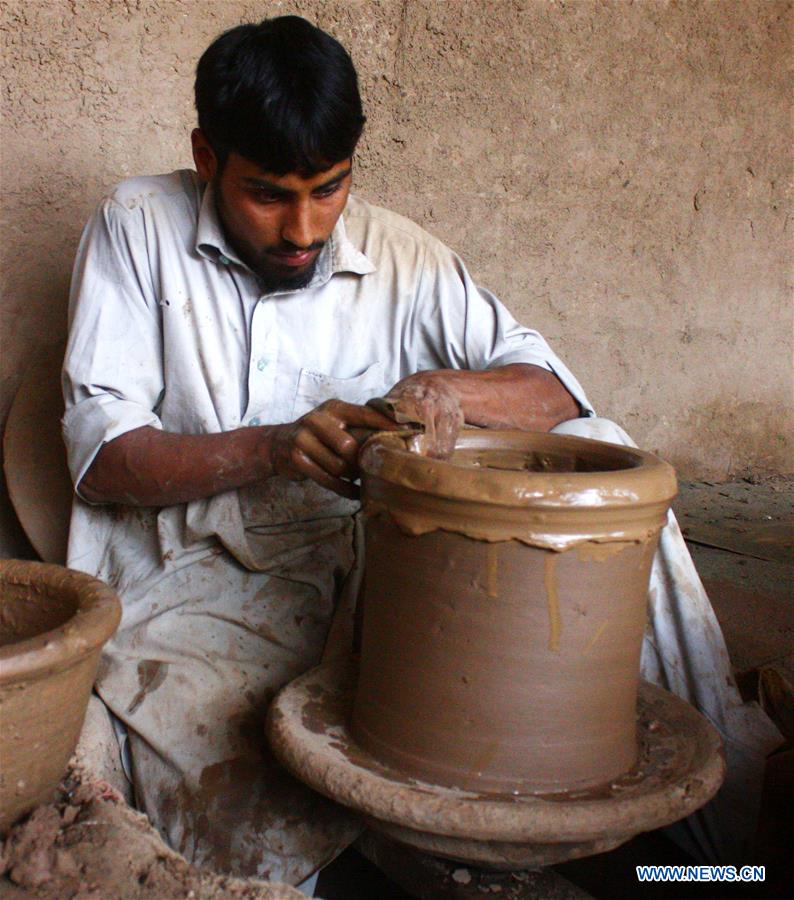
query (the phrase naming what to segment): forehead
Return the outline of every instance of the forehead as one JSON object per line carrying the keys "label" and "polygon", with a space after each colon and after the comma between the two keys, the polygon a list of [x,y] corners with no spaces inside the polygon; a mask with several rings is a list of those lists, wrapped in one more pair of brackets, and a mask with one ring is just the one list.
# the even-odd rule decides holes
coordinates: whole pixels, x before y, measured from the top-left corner
{"label": "forehead", "polygon": [[309,175],[299,172],[293,172],[285,174],[277,174],[264,169],[254,162],[232,151],[228,157],[225,169],[230,176],[244,180],[259,181],[290,191],[311,189],[328,182],[347,172],[350,168],[352,159],[343,160],[317,173]]}

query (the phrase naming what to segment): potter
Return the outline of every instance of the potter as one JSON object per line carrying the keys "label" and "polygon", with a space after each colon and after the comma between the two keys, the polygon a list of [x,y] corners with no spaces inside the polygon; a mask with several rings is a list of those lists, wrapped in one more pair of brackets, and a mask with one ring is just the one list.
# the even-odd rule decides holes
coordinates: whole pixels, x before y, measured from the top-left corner
{"label": "potter", "polygon": [[[580,384],[537,332],[518,323],[492,293],[476,285],[459,256],[413,223],[352,193],[356,148],[365,123],[353,62],[333,38],[301,19],[289,16],[235,28],[215,40],[198,62],[196,85],[198,124],[191,137],[195,169],[128,179],[109,192],[86,227],[76,260],[70,303],[70,334],[64,365],[64,433],[75,491],[67,562],[115,586],[124,604],[121,627],[104,652],[96,688],[124,736],[138,802],[173,846],[195,862],[233,873],[301,883],[354,838],[360,823],[282,772],[264,742],[261,723],[276,691],[321,660],[335,609],[350,610],[364,557],[356,484],[363,431],[398,429],[397,419],[421,417],[427,432],[419,448],[430,461],[448,454],[460,424],[538,432],[563,429],[620,444],[631,443],[618,427],[595,416]],[[721,635],[673,520],[667,517],[653,564],[650,632],[643,649],[643,671],[705,708],[732,748],[762,758],[758,740],[744,735]],[[547,538],[558,552],[581,536],[573,519]],[[558,621],[549,640],[563,649],[568,636],[562,592]],[[638,524],[629,515],[621,524],[605,513],[603,528],[635,535]],[[684,614],[692,624],[684,635],[670,625]],[[499,563],[490,587],[499,596],[503,570]],[[515,528],[508,514],[487,528]],[[366,405],[372,398],[386,398],[386,409]],[[593,653],[607,645],[593,633]]]}

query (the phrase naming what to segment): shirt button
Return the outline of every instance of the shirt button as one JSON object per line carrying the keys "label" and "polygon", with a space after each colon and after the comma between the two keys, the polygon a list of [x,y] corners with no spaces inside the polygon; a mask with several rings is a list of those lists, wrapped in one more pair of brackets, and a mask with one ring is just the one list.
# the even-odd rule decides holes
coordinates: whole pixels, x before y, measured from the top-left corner
{"label": "shirt button", "polygon": [[258,426],[262,423],[259,417],[253,417],[249,422],[249,426],[254,427]]}
{"label": "shirt button", "polygon": [[260,357],[257,362],[257,369],[261,372],[265,370],[269,364],[269,360],[265,357]]}
{"label": "shirt button", "polygon": [[229,258],[222,254],[218,258],[220,263],[224,265],[228,265],[230,262]]}

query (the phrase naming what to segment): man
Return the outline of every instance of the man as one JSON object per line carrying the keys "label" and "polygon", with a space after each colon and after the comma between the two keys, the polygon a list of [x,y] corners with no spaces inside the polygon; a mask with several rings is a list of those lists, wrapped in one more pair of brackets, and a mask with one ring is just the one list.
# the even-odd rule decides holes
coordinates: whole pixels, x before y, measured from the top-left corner
{"label": "man", "polygon": [[[458,257],[416,225],[350,196],[354,152],[364,124],[355,71],[347,53],[333,38],[295,16],[234,28],[216,40],[200,58],[195,84],[199,126],[191,135],[196,171],[128,180],[111,192],[86,228],[78,253],[71,300],[71,330],[64,371],[64,430],[76,492],[68,562],[115,585],[125,604],[122,626],[104,654],[97,691],[128,732],[137,801],[177,849],[195,861],[224,870],[299,883],[328,860],[356,833],[342,812],[286,776],[269,757],[261,737],[265,710],[278,688],[319,661],[342,586],[362,560],[355,534],[357,430],[395,427],[365,401],[388,394],[394,402],[420,406],[430,433],[452,435],[458,422],[569,433],[628,443],[619,427],[596,418],[579,384],[537,333],[519,325],[492,295],[476,286]],[[672,518],[657,558],[645,672],[705,707],[726,735],[739,695],[725,693],[730,670],[716,623]],[[694,652],[672,623],[684,608],[694,627]]]}

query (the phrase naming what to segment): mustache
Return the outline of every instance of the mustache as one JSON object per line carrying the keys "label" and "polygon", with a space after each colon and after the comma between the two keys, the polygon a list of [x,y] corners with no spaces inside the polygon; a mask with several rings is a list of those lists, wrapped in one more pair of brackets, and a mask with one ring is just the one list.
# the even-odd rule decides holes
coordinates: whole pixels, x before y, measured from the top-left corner
{"label": "mustache", "polygon": [[287,241],[283,241],[278,245],[266,248],[265,252],[270,253],[287,253],[308,252],[322,249],[327,242],[325,241],[316,241],[306,247],[298,246]]}

